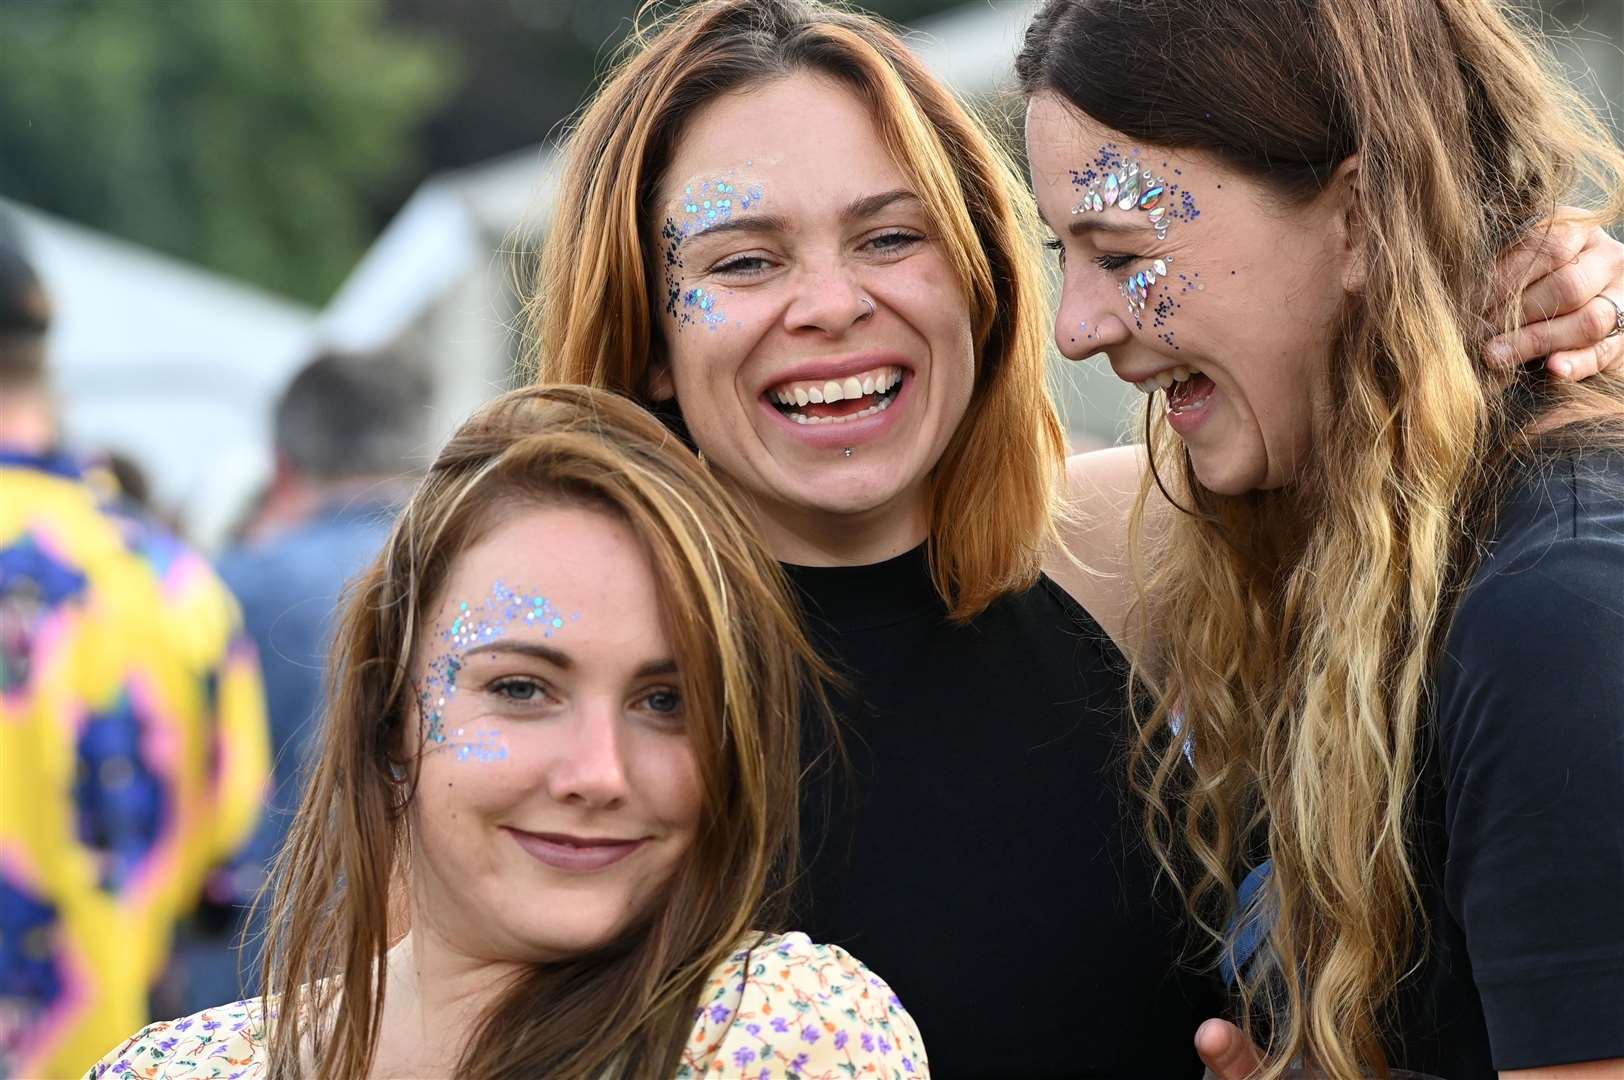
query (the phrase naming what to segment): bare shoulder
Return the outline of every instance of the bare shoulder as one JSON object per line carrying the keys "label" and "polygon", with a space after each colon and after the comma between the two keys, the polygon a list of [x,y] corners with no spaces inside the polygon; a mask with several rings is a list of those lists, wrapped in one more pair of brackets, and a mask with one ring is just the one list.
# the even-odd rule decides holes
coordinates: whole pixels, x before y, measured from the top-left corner
{"label": "bare shoulder", "polygon": [[[1143,628],[1129,623],[1137,593],[1133,572],[1130,517],[1149,463],[1143,445],[1130,445],[1076,454],[1067,459],[1065,501],[1059,525],[1059,548],[1048,553],[1044,561],[1045,572],[1092,615],[1123,650],[1131,655],[1150,645]],[[1154,542],[1165,525],[1168,504],[1153,490],[1147,502],[1142,540]]]}

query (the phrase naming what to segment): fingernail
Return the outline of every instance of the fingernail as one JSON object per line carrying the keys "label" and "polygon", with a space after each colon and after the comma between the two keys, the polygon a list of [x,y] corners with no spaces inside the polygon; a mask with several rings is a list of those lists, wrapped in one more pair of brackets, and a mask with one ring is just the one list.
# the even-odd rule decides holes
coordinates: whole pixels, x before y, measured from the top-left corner
{"label": "fingernail", "polygon": [[1486,354],[1491,362],[1499,364],[1509,364],[1512,360],[1512,349],[1508,342],[1496,340],[1488,343],[1486,347]]}
{"label": "fingernail", "polygon": [[1572,374],[1572,364],[1566,360],[1553,360],[1549,366],[1551,371],[1558,376],[1562,378],[1569,378]]}

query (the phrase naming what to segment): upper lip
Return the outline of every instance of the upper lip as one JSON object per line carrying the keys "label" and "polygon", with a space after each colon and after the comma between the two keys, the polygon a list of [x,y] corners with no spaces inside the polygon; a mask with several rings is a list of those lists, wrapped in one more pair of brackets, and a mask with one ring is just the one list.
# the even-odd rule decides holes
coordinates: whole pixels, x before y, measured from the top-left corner
{"label": "upper lip", "polygon": [[772,378],[762,384],[759,393],[765,394],[774,388],[790,382],[839,380],[881,367],[894,366],[912,372],[914,365],[897,353],[872,351],[841,357],[832,357],[802,361],[775,373]]}
{"label": "upper lip", "polygon": [[1154,377],[1163,372],[1172,372],[1174,368],[1182,366],[1188,367],[1191,365],[1185,364],[1172,363],[1153,368],[1147,368],[1136,372],[1128,368],[1113,366],[1113,371],[1119,379],[1136,384]]}
{"label": "upper lip", "polygon": [[563,844],[579,847],[606,846],[633,844],[642,841],[646,837],[590,837],[558,832],[543,832],[516,828],[513,830],[548,842]]}

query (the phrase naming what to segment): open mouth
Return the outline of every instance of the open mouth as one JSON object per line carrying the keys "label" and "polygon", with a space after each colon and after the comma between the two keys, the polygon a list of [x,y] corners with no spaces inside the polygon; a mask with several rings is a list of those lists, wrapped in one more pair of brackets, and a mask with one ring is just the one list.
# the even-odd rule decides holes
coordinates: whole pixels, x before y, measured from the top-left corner
{"label": "open mouth", "polygon": [[797,423],[805,425],[839,424],[875,415],[887,409],[896,398],[905,380],[905,370],[895,366],[885,366],[839,379],[823,381],[793,381],[776,385],[766,392],[767,399],[779,412]]}
{"label": "open mouth", "polygon": [[1204,408],[1216,387],[1210,378],[1192,366],[1181,365],[1164,371],[1135,384],[1144,394],[1153,394],[1160,390],[1166,392],[1168,411],[1172,414],[1191,412]]}

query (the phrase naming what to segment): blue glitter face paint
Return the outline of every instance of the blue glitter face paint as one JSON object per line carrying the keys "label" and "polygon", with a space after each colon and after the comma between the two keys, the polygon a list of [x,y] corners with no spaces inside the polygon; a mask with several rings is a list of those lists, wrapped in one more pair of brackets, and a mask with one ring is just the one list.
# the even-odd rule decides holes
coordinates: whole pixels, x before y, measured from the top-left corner
{"label": "blue glitter face paint", "polygon": [[[1193,222],[1201,215],[1193,196],[1176,180],[1156,174],[1139,160],[1140,151],[1136,148],[1125,156],[1114,142],[1102,145],[1089,169],[1071,171],[1072,184],[1081,190],[1080,201],[1070,211],[1074,214],[1102,212],[1108,209],[1144,212],[1159,241],[1165,241],[1172,221]],[[1142,328],[1150,287],[1170,274],[1171,256],[1163,256],[1127,278],[1119,285],[1137,327]],[[1165,298],[1153,307],[1155,329],[1161,329],[1177,304],[1168,305]],[[1181,169],[1172,169],[1172,177],[1182,177]],[[1158,335],[1171,344],[1170,333]]]}
{"label": "blue glitter face paint", "polygon": [[452,731],[447,743],[454,752],[456,761],[486,763],[506,760],[508,756],[507,746],[499,731],[475,731],[470,734],[462,727]]}
{"label": "blue glitter face paint", "polygon": [[[485,600],[473,604],[462,600],[455,605],[451,624],[438,635],[449,648],[428,660],[418,696],[426,744],[444,745],[450,741],[445,729],[444,711],[456,697],[464,654],[504,637],[513,630],[527,626],[541,629],[546,639],[564,628],[567,621],[538,590],[514,590],[498,580]],[[457,744],[459,760],[505,760],[506,748],[482,742]],[[495,736],[496,732],[475,732],[476,737]],[[580,619],[579,613],[570,616],[570,622]],[[454,734],[463,736],[463,728]]]}
{"label": "blue glitter face paint", "polygon": [[684,243],[721,224],[732,220],[735,211],[747,211],[759,206],[764,198],[764,187],[759,183],[740,180],[736,168],[715,179],[697,181],[684,186],[678,213],[667,217],[661,228],[666,297],[665,310],[674,320],[678,329],[700,324],[713,331],[728,324],[714,291],[699,287],[683,290],[679,273],[684,267],[680,249]]}

